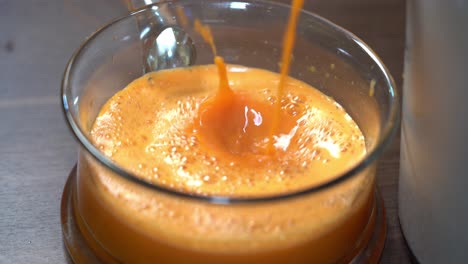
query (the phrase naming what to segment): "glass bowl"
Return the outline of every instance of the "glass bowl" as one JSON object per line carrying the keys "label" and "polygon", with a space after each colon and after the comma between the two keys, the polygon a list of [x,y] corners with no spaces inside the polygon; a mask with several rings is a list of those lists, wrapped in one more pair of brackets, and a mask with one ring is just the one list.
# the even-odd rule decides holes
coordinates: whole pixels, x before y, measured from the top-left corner
{"label": "glass bowl", "polygon": [[[375,53],[361,40],[349,32],[310,12],[302,11],[298,24],[296,42],[290,76],[307,83],[337,101],[357,123],[365,137],[367,155],[353,167],[321,184],[290,193],[249,198],[239,198],[188,194],[142,180],[109,159],[90,140],[89,133],[94,121],[105,102],[133,80],[143,75],[148,69],[147,52],[158,35],[166,29],[175,26],[184,30],[193,41],[194,53],[189,55],[191,65],[212,64],[213,56],[211,49],[191,27],[182,22],[176,11],[181,7],[190,22],[197,18],[211,27],[219,54],[230,64],[237,64],[277,72],[281,54],[283,34],[290,10],[287,5],[260,0],[238,1],[209,0],[166,1],[142,8],[103,27],[86,40],[72,57],[65,71],[62,87],[63,108],[67,122],[80,144],[77,166],[71,173],[62,197],[62,223],[65,245],[72,260],[77,263],[241,263],[247,261],[258,263],[324,263],[377,262],[383,248],[386,227],[384,207],[376,189],[375,179],[376,161],[393,135],[398,121],[399,101],[394,82],[388,71]],[[177,67],[184,63],[165,63],[157,69]],[[209,219],[210,232],[205,233],[208,224],[200,224],[201,219]],[[249,228],[262,229],[262,232],[244,233]]]}

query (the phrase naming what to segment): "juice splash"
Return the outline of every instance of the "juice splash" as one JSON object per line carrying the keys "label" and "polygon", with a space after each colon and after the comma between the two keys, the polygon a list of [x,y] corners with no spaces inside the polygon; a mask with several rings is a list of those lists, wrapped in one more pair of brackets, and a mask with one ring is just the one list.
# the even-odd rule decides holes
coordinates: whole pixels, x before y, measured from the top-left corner
{"label": "juice splash", "polygon": [[[282,130],[287,133],[294,129],[294,122],[287,122],[281,119],[282,109],[281,100],[284,95],[284,87],[288,76],[292,53],[295,42],[296,28],[300,11],[304,3],[304,0],[293,0],[292,4],[291,13],[284,39],[281,63],[281,73],[277,93],[277,99],[273,109],[269,109],[263,103],[253,101],[247,102],[245,96],[240,96],[232,91],[229,85],[227,73],[227,67],[222,57],[218,56],[212,33],[210,27],[201,23],[197,18],[194,23],[194,28],[210,46],[215,57],[214,61],[218,69],[220,84],[218,92],[215,97],[205,102],[200,108],[200,114],[196,129],[201,131],[200,137],[211,140],[212,136],[220,136],[223,139],[226,152],[234,153],[238,153],[237,149],[247,149],[239,145],[248,143],[257,146],[256,148],[246,148],[256,153],[260,153],[272,156],[276,153],[275,140],[275,136]],[[235,127],[231,130],[226,130],[226,126],[217,124],[226,124],[231,122],[245,124],[241,132]],[[260,129],[249,129],[253,132],[248,133],[245,126],[252,124]],[[291,124],[280,128],[280,121],[284,121],[284,124]],[[215,135],[211,132],[218,126],[219,130]],[[249,119],[248,114],[249,110],[254,115]],[[209,135],[202,131],[210,131]],[[229,116],[231,120],[225,120]],[[268,123],[263,121],[268,119]],[[238,133],[234,135],[228,133]],[[232,115],[233,112],[238,115]]]}

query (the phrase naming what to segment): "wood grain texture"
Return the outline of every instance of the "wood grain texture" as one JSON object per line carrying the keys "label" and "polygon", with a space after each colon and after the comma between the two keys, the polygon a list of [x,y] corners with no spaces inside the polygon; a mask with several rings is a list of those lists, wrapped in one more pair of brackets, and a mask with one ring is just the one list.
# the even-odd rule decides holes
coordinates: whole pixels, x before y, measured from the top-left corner
{"label": "wood grain texture", "polygon": [[[66,126],[60,109],[59,90],[62,73],[68,59],[83,39],[106,21],[125,12],[114,0],[48,0],[14,1],[0,0],[0,106],[0,263],[66,263],[62,242],[59,215],[60,195],[68,173],[76,159],[77,146]],[[356,34],[374,49],[391,71],[400,88],[402,81],[404,42],[405,0],[308,0],[304,8],[319,14]],[[398,222],[397,205],[397,194],[399,159],[399,136],[397,136],[380,161],[378,173],[378,183],[386,204],[389,228],[386,247],[380,263],[410,263],[408,250],[405,246]],[[290,2],[286,0],[277,0],[283,2]]]}

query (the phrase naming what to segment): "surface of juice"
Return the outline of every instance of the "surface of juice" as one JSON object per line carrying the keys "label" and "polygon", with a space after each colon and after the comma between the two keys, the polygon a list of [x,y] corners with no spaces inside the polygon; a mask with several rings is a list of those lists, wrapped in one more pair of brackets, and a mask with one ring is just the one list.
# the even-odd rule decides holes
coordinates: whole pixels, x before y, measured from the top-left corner
{"label": "surface of juice", "polygon": [[[281,99],[277,97],[276,89],[281,76],[272,72],[235,65],[228,65],[229,86],[233,94],[227,102],[217,97],[219,81],[215,64],[150,73],[136,80],[111,98],[103,107],[90,133],[93,142],[107,157],[130,173],[152,184],[188,194],[237,198],[256,198],[298,192],[333,179],[349,169],[362,159],[366,152],[363,135],[352,119],[338,103],[307,84],[287,77]],[[313,194],[275,201],[221,205],[173,196],[138,186],[114,174],[86,154],[81,154],[78,170],[77,207],[81,225],[106,253],[117,262],[132,263],[237,263],[247,260],[256,263],[334,263],[342,260],[356,248],[369,221],[373,206],[373,166],[343,183]],[[280,122],[274,135],[270,135],[276,102],[280,105]],[[275,151],[271,153],[267,150],[272,137]]]}

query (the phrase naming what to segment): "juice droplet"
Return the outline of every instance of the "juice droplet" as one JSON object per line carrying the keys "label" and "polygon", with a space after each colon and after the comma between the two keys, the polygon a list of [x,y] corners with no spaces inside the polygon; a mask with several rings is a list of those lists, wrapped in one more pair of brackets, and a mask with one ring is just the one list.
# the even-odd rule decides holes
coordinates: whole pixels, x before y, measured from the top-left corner
{"label": "juice droplet", "polygon": [[214,39],[212,35],[211,29],[209,26],[203,25],[199,19],[196,19],[194,23],[194,27],[195,31],[199,33],[201,35],[205,42],[207,42],[210,46],[215,57],[216,55],[217,57],[217,52],[216,47],[214,43]]}
{"label": "juice droplet", "polygon": [[182,6],[177,5],[179,6],[176,6],[176,12],[178,20],[180,20],[180,24],[184,27],[187,27],[188,25],[188,19],[182,7]]}

